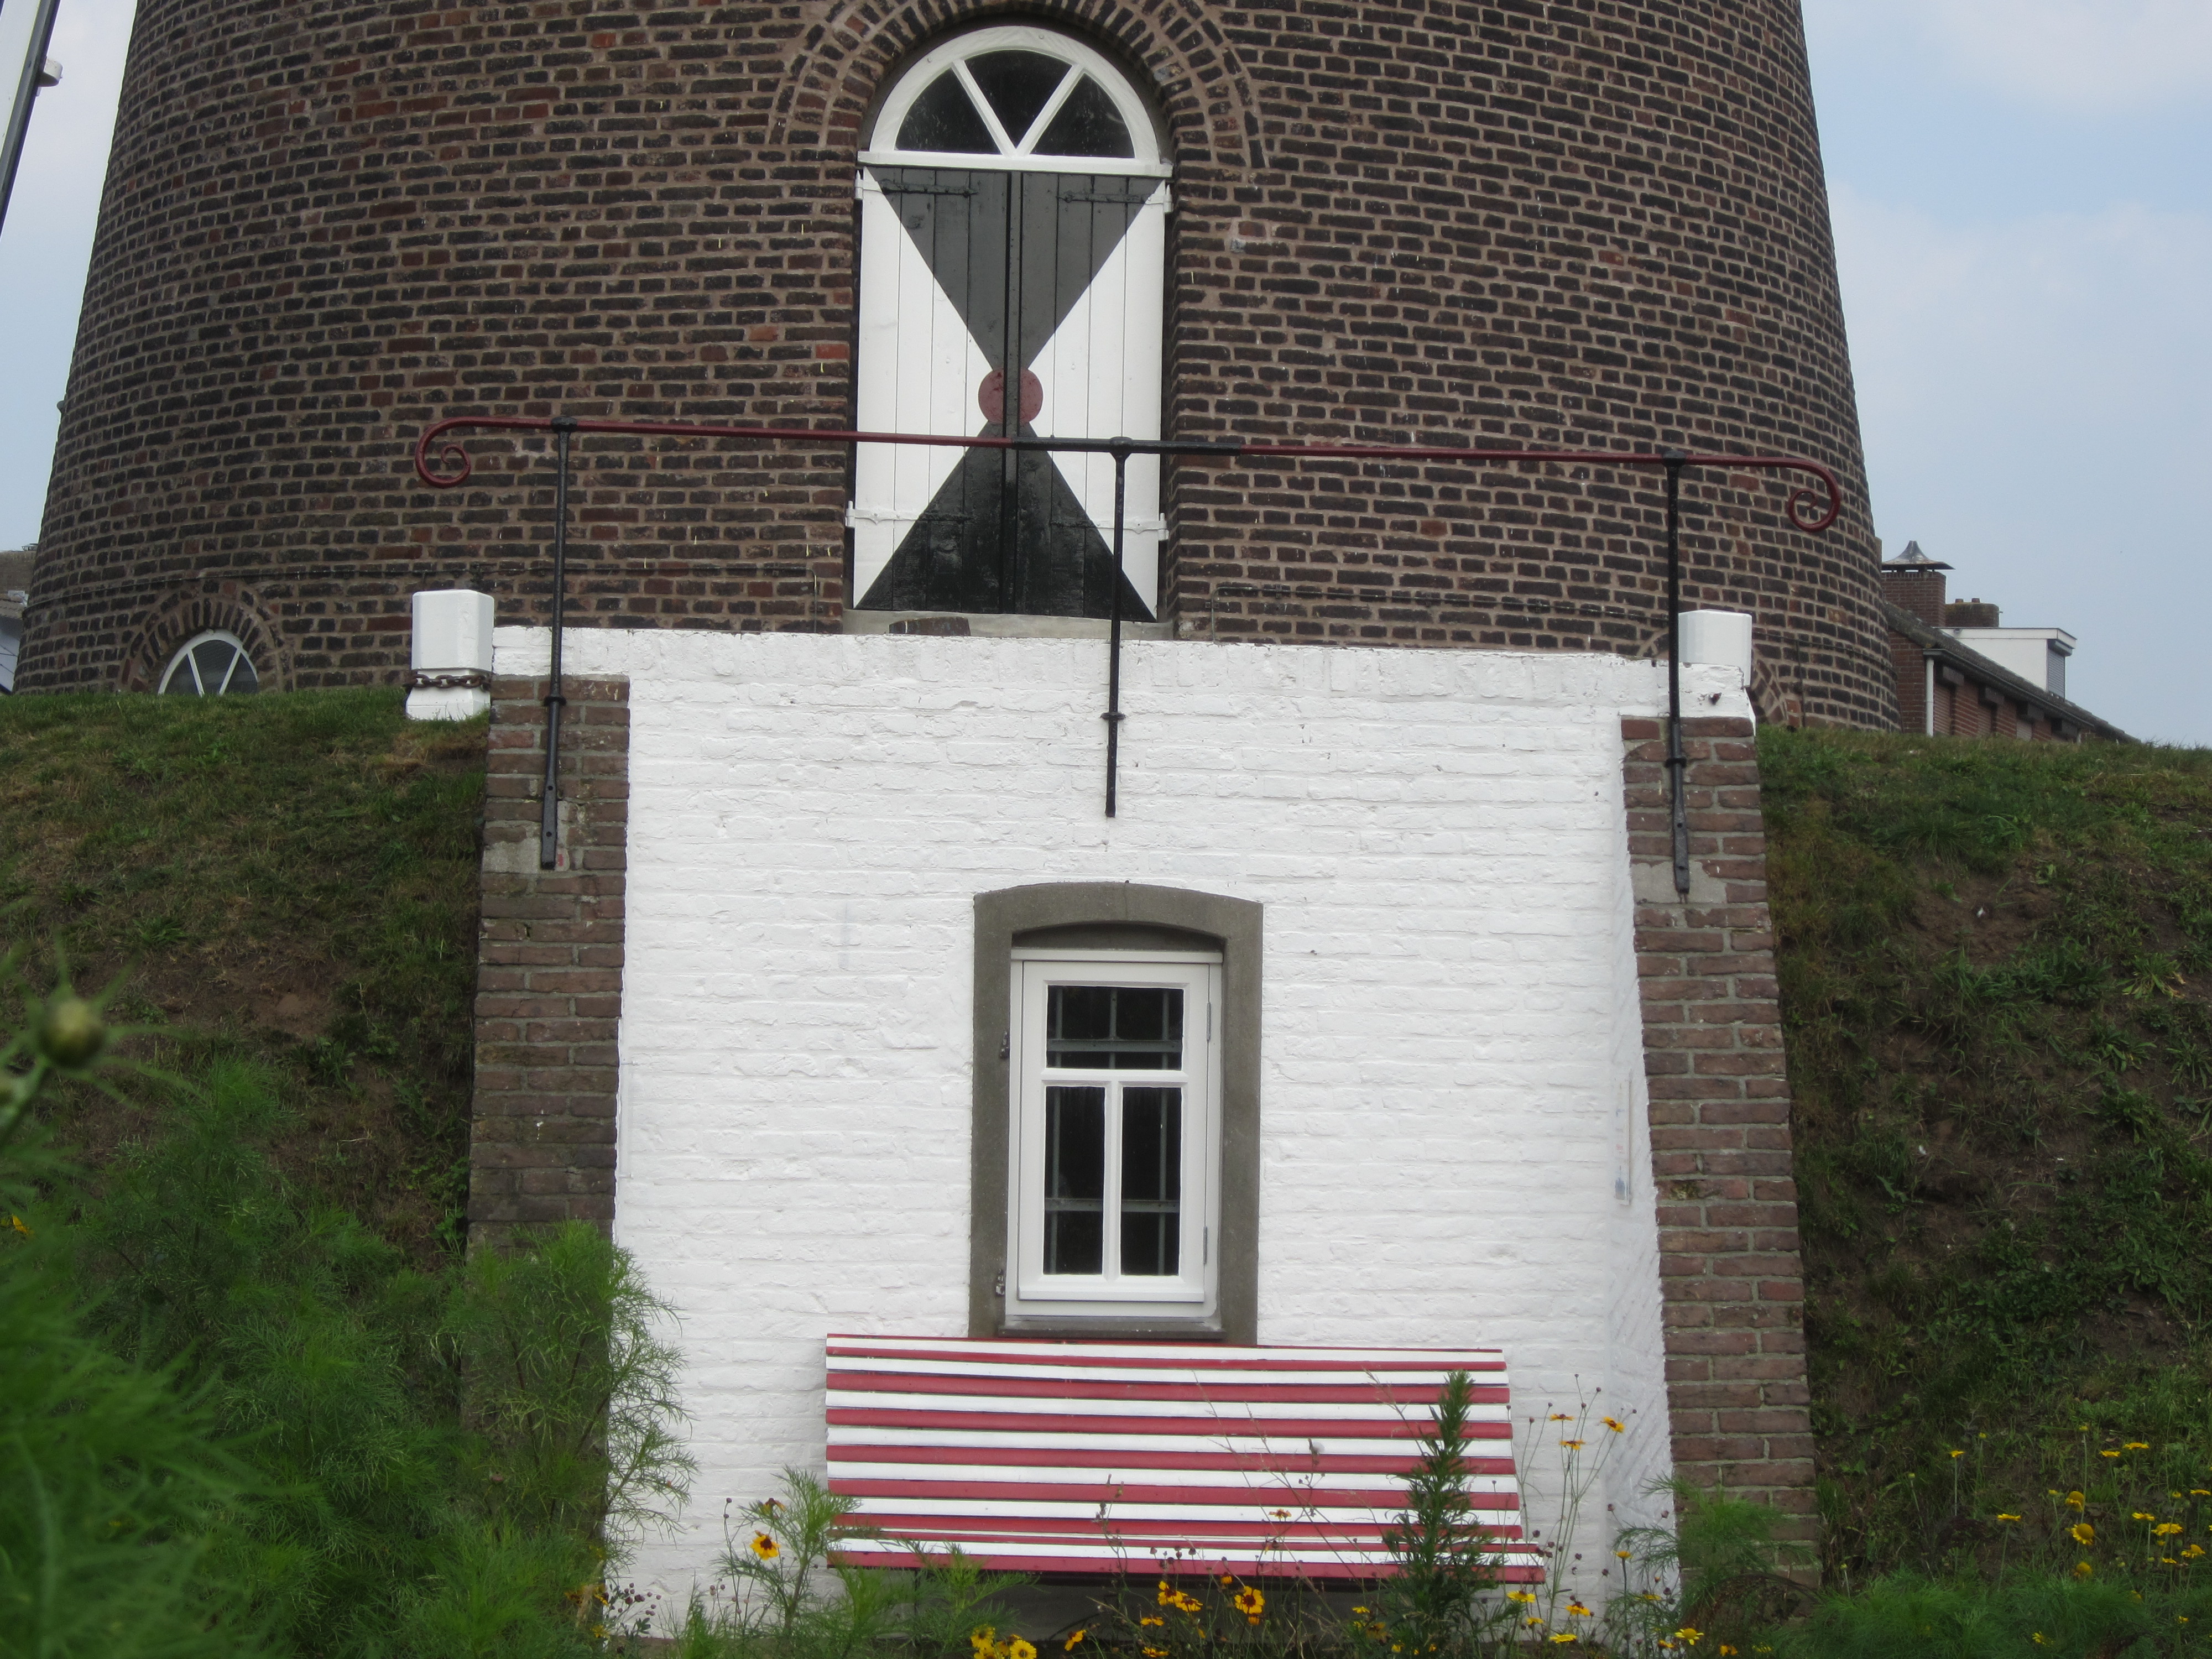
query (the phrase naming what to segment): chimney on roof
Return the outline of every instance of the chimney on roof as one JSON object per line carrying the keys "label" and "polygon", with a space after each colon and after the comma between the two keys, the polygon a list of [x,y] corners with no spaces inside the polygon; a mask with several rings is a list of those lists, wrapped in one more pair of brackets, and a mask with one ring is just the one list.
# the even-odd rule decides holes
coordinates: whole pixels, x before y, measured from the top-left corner
{"label": "chimney on roof", "polygon": [[1993,603],[1986,603],[1977,598],[1967,600],[1951,602],[1944,606],[1941,625],[1948,629],[1995,629],[2000,627],[2000,607]]}
{"label": "chimney on roof", "polygon": [[1948,564],[1929,558],[1914,540],[1898,558],[1881,565],[1883,596],[1891,603],[1931,627],[1942,626],[1946,606]]}

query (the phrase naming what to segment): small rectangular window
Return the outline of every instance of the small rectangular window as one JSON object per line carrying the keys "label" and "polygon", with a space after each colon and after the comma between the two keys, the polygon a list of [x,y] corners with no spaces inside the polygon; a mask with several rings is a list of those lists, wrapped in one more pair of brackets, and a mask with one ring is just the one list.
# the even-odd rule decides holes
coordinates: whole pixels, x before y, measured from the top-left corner
{"label": "small rectangular window", "polygon": [[1009,1319],[1210,1317],[1215,1297],[1210,1254],[1202,1245],[1218,1194],[1218,1067],[1211,1009],[1219,995],[1219,960],[1194,954],[1017,952],[1012,982],[1009,1259],[1014,1266],[1006,1299]]}

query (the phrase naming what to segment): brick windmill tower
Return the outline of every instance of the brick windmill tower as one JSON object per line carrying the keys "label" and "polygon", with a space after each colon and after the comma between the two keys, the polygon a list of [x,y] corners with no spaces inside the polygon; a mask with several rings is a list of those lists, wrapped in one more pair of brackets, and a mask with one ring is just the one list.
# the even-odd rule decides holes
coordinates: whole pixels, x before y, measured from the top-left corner
{"label": "brick windmill tower", "polygon": [[[495,592],[505,622],[540,612],[551,493],[542,446],[488,453],[468,489],[434,497],[409,474],[409,446],[426,422],[471,410],[958,430],[1793,453],[1831,465],[1849,496],[1837,533],[1802,535],[1765,481],[1708,472],[1688,502],[1689,603],[1752,612],[1766,714],[1877,726],[1895,720],[1803,34],[1796,0],[1637,0],[1470,12],[1437,5],[1252,8],[1206,0],[908,6],[875,0],[643,7],[146,0],[140,6],[27,620],[22,689],[294,687],[398,679],[412,590],[466,584]],[[1133,469],[1127,607],[1186,636],[1650,654],[1665,630],[1650,478],[1600,469],[1225,467],[1199,461]],[[884,616],[1097,617],[1115,580],[1101,556],[1103,467],[644,443],[600,447],[579,484],[575,621],[619,627],[831,631],[882,626]]]}

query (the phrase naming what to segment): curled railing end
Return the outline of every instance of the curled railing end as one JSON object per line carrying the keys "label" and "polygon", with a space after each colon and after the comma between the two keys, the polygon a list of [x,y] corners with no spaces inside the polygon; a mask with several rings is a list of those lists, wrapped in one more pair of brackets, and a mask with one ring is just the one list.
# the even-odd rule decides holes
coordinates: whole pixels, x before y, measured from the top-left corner
{"label": "curled railing end", "polygon": [[[455,440],[439,444],[440,436],[453,428],[468,423],[462,418],[452,418],[431,424],[420,435],[414,453],[414,470],[424,483],[434,489],[453,489],[465,483],[472,474],[472,463],[464,446]],[[437,461],[434,468],[429,458],[434,446],[438,447]],[[450,470],[457,464],[458,471]]]}
{"label": "curled railing end", "polygon": [[1811,462],[1797,462],[1791,464],[1798,470],[1814,474],[1825,489],[1826,502],[1821,500],[1821,491],[1808,484],[1797,487],[1792,491],[1788,511],[1792,522],[1801,530],[1809,533],[1821,533],[1834,525],[1841,514],[1844,499],[1839,481],[1827,467]]}

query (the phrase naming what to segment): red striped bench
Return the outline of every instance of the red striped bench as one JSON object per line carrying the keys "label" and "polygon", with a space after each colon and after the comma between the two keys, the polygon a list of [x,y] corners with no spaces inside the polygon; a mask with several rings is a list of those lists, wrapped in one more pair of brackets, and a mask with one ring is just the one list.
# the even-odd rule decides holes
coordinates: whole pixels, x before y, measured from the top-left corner
{"label": "red striped bench", "polygon": [[1373,1350],[831,1336],[827,1344],[828,1463],[831,1492],[859,1500],[856,1516],[874,1535],[845,1540],[839,1555],[855,1563],[907,1559],[909,1544],[939,1552],[954,1546],[992,1570],[1093,1576],[1178,1571],[1361,1581],[1389,1574],[1382,1536],[1405,1504],[1402,1485],[1448,1372],[1466,1369],[1476,1381],[1476,1452],[1468,1457],[1470,1498],[1498,1545],[1501,1577],[1526,1583],[1541,1577],[1536,1553],[1522,1536],[1504,1359],[1497,1351]]}

